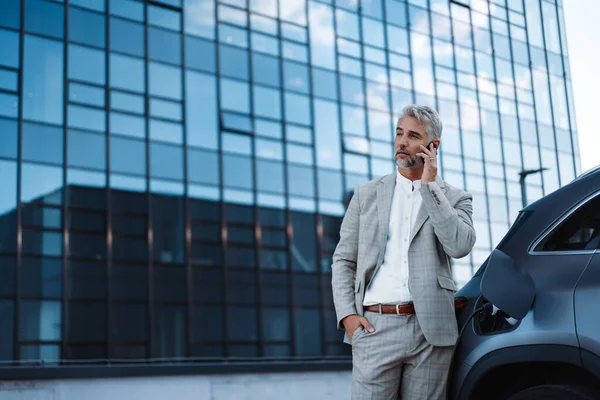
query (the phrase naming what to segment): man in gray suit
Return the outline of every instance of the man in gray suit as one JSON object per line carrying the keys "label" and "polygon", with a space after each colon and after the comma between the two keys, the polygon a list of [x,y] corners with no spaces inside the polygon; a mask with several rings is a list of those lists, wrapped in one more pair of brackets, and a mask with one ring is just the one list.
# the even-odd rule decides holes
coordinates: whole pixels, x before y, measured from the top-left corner
{"label": "man in gray suit", "polygon": [[357,186],[341,225],[340,240],[333,255],[332,276],[333,293],[339,329],[345,330],[347,342],[351,342],[353,356],[352,399],[395,399],[400,395],[402,399],[444,399],[452,351],[458,335],[454,298],[455,289],[449,257],[460,258],[469,254],[476,240],[472,219],[472,194],[446,184],[437,174],[437,150],[443,126],[438,113],[429,107],[411,105],[406,107],[398,121],[394,143],[396,172]]}

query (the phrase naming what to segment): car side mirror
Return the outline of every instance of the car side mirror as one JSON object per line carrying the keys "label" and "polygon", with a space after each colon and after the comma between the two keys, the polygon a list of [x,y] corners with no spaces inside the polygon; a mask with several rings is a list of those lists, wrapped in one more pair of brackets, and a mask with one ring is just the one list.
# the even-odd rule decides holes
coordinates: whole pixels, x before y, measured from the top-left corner
{"label": "car side mirror", "polygon": [[481,279],[480,288],[481,294],[494,306],[501,310],[509,316],[520,321],[528,313],[532,306],[535,298],[535,286],[533,280],[529,274],[525,271],[510,257],[502,251],[495,249],[491,254],[488,264]]}

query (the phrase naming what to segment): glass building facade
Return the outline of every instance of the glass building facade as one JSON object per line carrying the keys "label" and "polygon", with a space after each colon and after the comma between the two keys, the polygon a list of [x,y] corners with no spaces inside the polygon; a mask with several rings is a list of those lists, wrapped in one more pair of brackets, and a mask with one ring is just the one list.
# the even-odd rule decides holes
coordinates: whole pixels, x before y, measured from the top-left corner
{"label": "glass building facade", "polygon": [[550,168],[526,179],[528,199],[532,201],[569,182],[580,170],[579,154],[561,0],[2,0],[0,7],[0,183],[0,360],[10,363],[26,360],[98,360],[187,358],[322,359],[350,356],[336,328],[331,291],[331,260],[346,202],[356,184],[394,171],[392,141],[398,112],[408,103],[428,104],[439,110],[445,126],[440,149],[440,175],[450,183],[473,192],[477,244],[471,255],[453,263],[457,283],[465,283],[508,229],[522,205],[518,174],[522,169]]}

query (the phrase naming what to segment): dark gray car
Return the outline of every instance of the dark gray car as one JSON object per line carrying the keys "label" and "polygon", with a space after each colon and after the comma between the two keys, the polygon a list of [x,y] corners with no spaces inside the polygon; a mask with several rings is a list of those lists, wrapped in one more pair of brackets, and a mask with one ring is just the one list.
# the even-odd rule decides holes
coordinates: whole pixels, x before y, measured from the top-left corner
{"label": "dark gray car", "polygon": [[449,378],[448,397],[454,399],[600,399],[600,167],[578,177],[569,184],[523,209],[505,237],[473,277],[455,296],[468,298],[468,306],[457,315],[461,332]]}

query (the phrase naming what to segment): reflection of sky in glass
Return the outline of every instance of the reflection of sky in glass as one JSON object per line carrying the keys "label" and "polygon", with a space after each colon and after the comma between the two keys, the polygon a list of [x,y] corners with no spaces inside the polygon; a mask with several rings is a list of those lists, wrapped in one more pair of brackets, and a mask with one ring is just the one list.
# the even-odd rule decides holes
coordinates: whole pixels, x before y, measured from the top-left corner
{"label": "reflection of sky in glass", "polygon": [[56,41],[25,35],[25,50],[22,105],[23,109],[23,118],[45,122],[59,124],[63,124],[63,44]]}
{"label": "reflection of sky in glass", "polygon": [[21,201],[28,202],[36,200],[51,193],[54,193],[62,189],[63,184],[62,179],[62,168],[37,165],[27,163],[23,163],[21,171]]}

